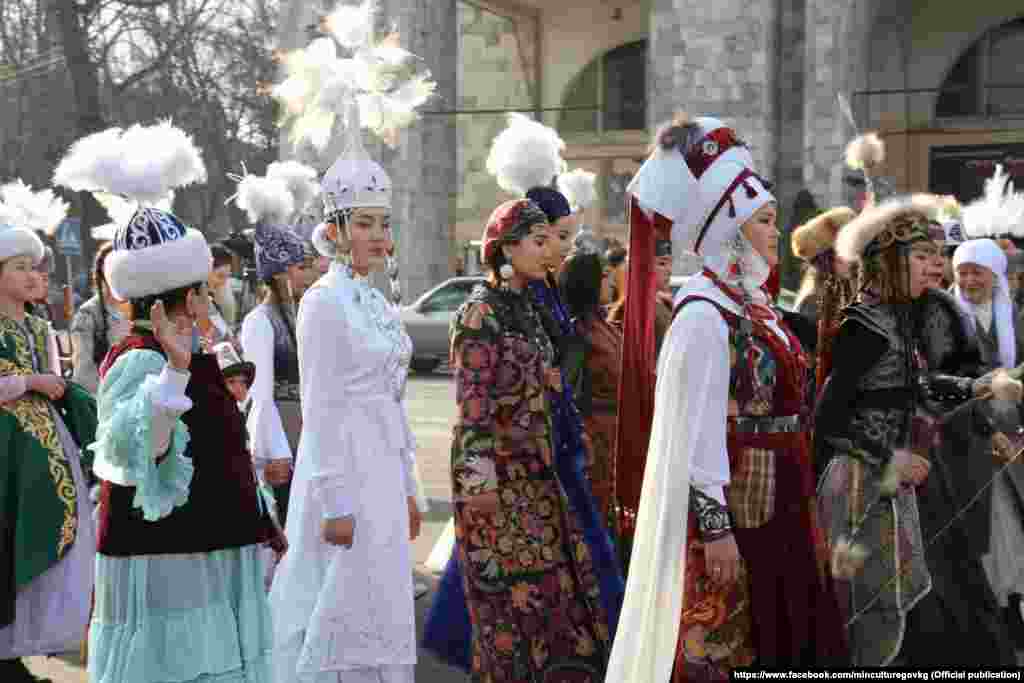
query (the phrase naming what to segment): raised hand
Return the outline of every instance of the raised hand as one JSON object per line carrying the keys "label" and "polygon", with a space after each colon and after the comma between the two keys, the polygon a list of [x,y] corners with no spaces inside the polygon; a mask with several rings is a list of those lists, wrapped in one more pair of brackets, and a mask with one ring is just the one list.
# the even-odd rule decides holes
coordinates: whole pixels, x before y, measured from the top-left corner
{"label": "raised hand", "polygon": [[168,318],[162,301],[157,301],[150,310],[150,320],[153,326],[154,335],[168,357],[171,367],[177,370],[184,371],[189,369],[192,353],[192,323],[187,317],[183,316],[176,321],[172,321]]}

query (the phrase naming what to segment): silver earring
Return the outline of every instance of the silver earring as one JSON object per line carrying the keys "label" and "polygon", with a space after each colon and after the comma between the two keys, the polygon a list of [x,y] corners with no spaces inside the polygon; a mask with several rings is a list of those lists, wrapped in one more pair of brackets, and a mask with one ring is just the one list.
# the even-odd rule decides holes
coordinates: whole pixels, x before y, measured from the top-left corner
{"label": "silver earring", "polygon": [[499,275],[502,280],[507,281],[512,279],[515,275],[515,269],[511,264],[507,262],[501,266],[499,270]]}

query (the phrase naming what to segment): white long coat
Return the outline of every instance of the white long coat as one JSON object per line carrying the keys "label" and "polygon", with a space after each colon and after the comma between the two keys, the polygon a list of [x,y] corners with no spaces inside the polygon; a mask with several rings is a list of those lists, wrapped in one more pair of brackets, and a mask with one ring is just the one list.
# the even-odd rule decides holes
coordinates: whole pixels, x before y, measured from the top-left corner
{"label": "white long coat", "polygon": [[[393,306],[365,280],[354,276],[346,266],[337,264],[302,297],[297,327],[303,421],[286,531],[291,547],[277,570],[270,597],[274,620],[276,680],[282,683],[315,679],[317,673],[416,663],[415,622],[407,496],[415,495],[413,441],[403,400],[412,345]],[[356,518],[353,548],[327,545],[322,539],[322,520],[352,514]]]}

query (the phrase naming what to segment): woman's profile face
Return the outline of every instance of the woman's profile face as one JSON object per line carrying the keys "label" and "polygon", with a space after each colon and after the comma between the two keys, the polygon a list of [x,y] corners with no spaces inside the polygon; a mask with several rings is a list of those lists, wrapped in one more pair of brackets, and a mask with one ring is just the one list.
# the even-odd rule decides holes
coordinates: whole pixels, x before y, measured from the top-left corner
{"label": "woman's profile face", "polygon": [[390,208],[358,208],[353,211],[344,229],[344,237],[335,225],[328,233],[329,239],[341,242],[347,238],[352,267],[358,272],[365,272],[384,269],[388,255],[394,247],[390,225],[391,215]]}
{"label": "woman's profile face", "polygon": [[771,267],[775,267],[778,263],[778,242],[779,236],[776,224],[777,216],[777,210],[774,203],[769,203],[757,210],[743,225],[741,230],[754,249],[767,263]]}
{"label": "woman's profile face", "polygon": [[506,258],[515,270],[516,274],[526,281],[540,280],[546,278],[550,256],[550,238],[549,225],[545,222],[531,226],[529,234],[517,242],[502,246]]}

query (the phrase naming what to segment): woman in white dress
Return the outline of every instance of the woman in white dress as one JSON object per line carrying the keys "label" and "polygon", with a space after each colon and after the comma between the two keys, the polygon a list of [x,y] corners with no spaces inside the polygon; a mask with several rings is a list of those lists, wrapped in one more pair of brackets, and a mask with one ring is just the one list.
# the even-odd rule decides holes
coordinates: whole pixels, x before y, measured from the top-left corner
{"label": "woman in white dress", "polygon": [[299,444],[287,528],[295,542],[278,568],[270,596],[275,624],[276,681],[280,683],[413,683],[416,656],[411,541],[419,533],[420,518],[415,499],[414,444],[403,400],[412,345],[392,304],[366,279],[370,272],[384,269],[393,245],[390,228],[391,186],[386,172],[373,161],[359,155],[336,161],[322,181],[326,222],[317,228],[313,240],[319,251],[334,258],[329,272],[304,294],[298,314],[297,334],[303,430]]}

